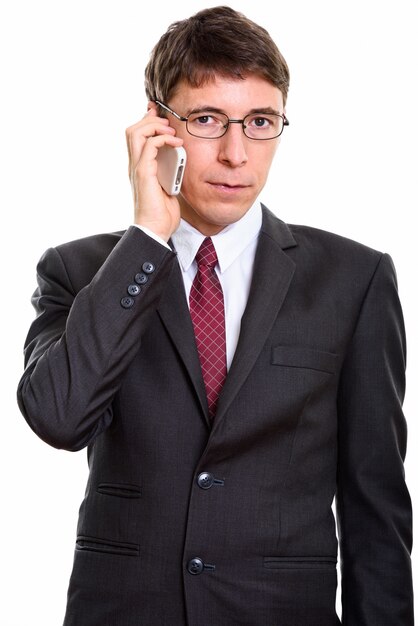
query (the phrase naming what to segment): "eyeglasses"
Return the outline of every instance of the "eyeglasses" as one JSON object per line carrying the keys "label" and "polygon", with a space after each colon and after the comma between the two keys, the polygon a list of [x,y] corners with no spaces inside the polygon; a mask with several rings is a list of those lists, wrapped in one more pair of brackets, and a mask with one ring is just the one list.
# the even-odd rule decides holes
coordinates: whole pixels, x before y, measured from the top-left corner
{"label": "eyeglasses", "polygon": [[282,134],[284,127],[289,125],[289,121],[284,114],[264,113],[253,113],[249,114],[242,119],[231,119],[225,114],[218,112],[207,110],[192,113],[186,117],[180,116],[165,104],[157,100],[154,102],[173,115],[179,120],[185,122],[187,131],[193,136],[200,138],[215,139],[222,137],[227,131],[231,123],[237,123],[241,124],[245,136],[251,139],[258,140],[270,140],[278,137]]}

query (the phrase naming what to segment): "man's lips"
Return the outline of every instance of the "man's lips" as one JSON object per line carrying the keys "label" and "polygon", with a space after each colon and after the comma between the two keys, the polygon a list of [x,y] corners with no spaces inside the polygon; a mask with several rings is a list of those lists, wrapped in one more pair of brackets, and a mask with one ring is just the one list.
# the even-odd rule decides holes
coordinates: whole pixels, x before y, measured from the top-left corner
{"label": "man's lips", "polygon": [[243,189],[249,187],[249,185],[242,183],[235,183],[220,181],[208,181],[209,184],[213,186],[220,187],[228,189]]}

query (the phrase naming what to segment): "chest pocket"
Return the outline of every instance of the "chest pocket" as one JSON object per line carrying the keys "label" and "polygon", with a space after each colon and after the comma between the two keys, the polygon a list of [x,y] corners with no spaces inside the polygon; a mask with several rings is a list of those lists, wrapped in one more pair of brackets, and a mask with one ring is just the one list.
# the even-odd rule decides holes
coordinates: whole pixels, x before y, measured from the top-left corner
{"label": "chest pocket", "polygon": [[314,350],[302,347],[290,346],[276,346],[272,348],[272,359],[271,361],[273,365],[281,366],[291,368],[314,370],[331,374],[335,373],[337,369],[339,359],[338,355],[330,352]]}

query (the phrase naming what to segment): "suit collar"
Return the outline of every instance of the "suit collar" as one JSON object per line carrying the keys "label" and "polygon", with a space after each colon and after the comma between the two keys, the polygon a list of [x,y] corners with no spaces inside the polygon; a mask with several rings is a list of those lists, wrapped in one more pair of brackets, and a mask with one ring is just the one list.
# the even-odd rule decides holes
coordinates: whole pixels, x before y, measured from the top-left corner
{"label": "suit collar", "polygon": [[298,245],[288,225],[272,213],[265,205],[261,204],[263,217],[261,230],[264,234],[272,239],[278,246],[284,250]]}

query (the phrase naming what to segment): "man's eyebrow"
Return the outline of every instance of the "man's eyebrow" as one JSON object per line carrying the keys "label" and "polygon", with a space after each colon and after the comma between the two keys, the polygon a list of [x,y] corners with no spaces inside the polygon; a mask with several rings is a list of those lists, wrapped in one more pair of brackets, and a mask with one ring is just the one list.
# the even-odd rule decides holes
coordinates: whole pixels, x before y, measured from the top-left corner
{"label": "man's eyebrow", "polygon": [[[214,106],[210,105],[202,106],[195,107],[191,109],[187,112],[186,116],[193,114],[206,113],[217,113],[225,115],[229,115],[224,110]],[[263,107],[253,108],[244,115],[265,114],[272,114],[279,115],[283,113],[269,106],[267,107]]]}
{"label": "man's eyebrow", "polygon": [[210,112],[215,113],[226,114],[222,109],[215,107],[211,105],[207,105],[203,106],[200,106],[192,108],[193,109],[188,110],[187,115],[195,114],[199,113]]}
{"label": "man's eyebrow", "polygon": [[261,107],[263,108],[258,108],[252,109],[249,111],[247,115],[260,114],[271,114],[278,115],[282,114],[281,112],[271,107]]}

